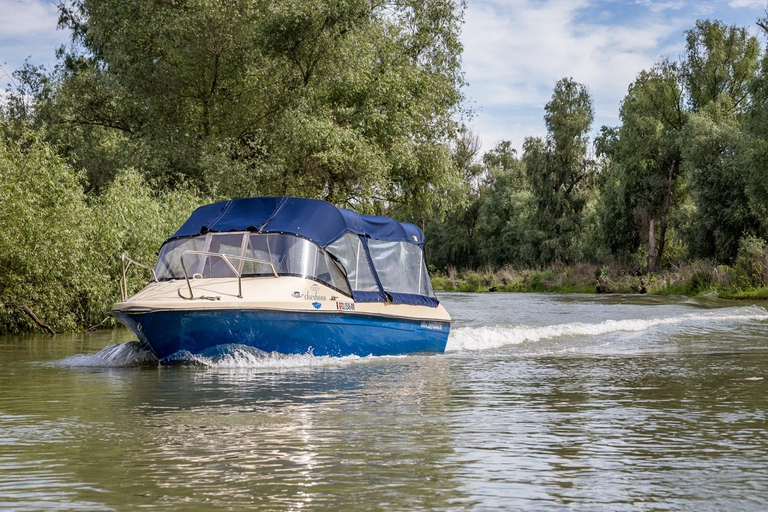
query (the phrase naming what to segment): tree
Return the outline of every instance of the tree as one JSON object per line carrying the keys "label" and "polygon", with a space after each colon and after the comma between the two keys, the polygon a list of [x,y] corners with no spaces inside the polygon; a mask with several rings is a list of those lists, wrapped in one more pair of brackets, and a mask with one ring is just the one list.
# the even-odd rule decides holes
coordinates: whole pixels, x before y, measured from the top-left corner
{"label": "tree", "polygon": [[0,123],[0,200],[4,206],[0,209],[0,220],[4,226],[0,246],[0,333],[17,332],[33,328],[18,311],[31,311],[54,330],[71,329],[82,321],[84,314],[81,302],[88,285],[89,272],[82,272],[83,263],[87,255],[86,235],[82,227],[89,224],[89,216],[77,175],[40,136],[27,128],[18,133],[19,127],[14,127],[15,141],[8,137],[8,123]]}
{"label": "tree", "polygon": [[[456,178],[449,145],[458,132],[463,111],[460,29],[465,4],[460,0],[437,0],[425,3],[412,0],[287,0],[282,2],[203,0],[171,2],[124,2],[120,0],[76,0],[61,10],[61,24],[71,29],[84,54],[73,50],[63,56],[57,92],[50,100],[49,123],[64,127],[58,134],[74,160],[86,167],[93,182],[109,181],[101,164],[89,167],[94,162],[120,158],[122,167],[136,167],[161,186],[172,187],[186,180],[224,196],[287,194],[319,197],[371,211],[388,204],[401,204],[415,210],[437,197],[444,184]],[[82,158],[78,148],[87,136],[95,136],[99,142],[90,146],[90,158]],[[80,130],[79,140],[71,140],[72,129]]]}
{"label": "tree", "polygon": [[753,78],[758,65],[760,50],[757,38],[750,35],[746,28],[726,25],[720,21],[698,20],[694,28],[686,31],[686,51],[682,69],[689,96],[690,107],[695,113],[710,103],[720,101],[723,97],[727,98],[727,105],[734,111],[742,111],[747,107],[749,98],[749,82]]}
{"label": "tree", "polygon": [[760,172],[750,164],[749,156],[754,143],[742,127],[744,115],[750,108],[751,98],[749,87],[758,68],[760,52],[758,41],[744,28],[726,25],[720,22],[698,21],[695,27],[686,33],[687,47],[683,69],[691,112],[685,132],[684,166],[690,178],[689,189],[695,211],[688,241],[693,255],[731,262],[736,258],[740,237],[759,233],[759,221],[751,209],[747,192],[751,171]]}
{"label": "tree", "polygon": [[522,224],[527,220],[526,211],[530,195],[526,189],[523,165],[509,141],[502,141],[493,149],[483,155],[481,164],[474,157],[477,146],[472,143],[475,139],[470,133],[464,144],[456,145],[454,158],[465,163],[462,182],[452,187],[445,202],[431,211],[425,226],[428,253],[430,262],[439,268],[451,266],[462,268],[476,268],[483,265],[502,265],[531,263],[523,259],[528,255]]}
{"label": "tree", "polygon": [[[620,117],[622,124],[612,141],[604,140],[604,150],[618,166],[619,179],[614,185],[614,204],[623,206],[621,210],[624,214],[633,216],[647,243],[647,268],[649,272],[655,271],[663,256],[670,212],[676,195],[678,180],[681,173],[681,155],[682,133],[687,117],[679,67],[668,61],[662,61],[651,70],[641,72],[630,87],[620,109]],[[658,221],[658,240],[656,229]]]}
{"label": "tree", "polygon": [[[750,209],[759,220],[765,232],[768,225],[768,52],[764,52],[761,59],[761,63],[750,85],[751,100],[745,116],[744,125],[750,141],[748,163],[745,169],[746,175],[746,186]],[[757,22],[764,31],[764,35],[768,33],[768,11],[765,17]]]}
{"label": "tree", "polygon": [[733,201],[744,205],[744,185],[733,156],[737,146],[748,147],[739,142],[737,117],[749,106],[748,86],[756,68],[759,51],[756,40],[744,29],[709,21],[698,21],[694,28],[686,32],[686,54],[680,63],[662,61],[650,70],[641,72],[630,87],[620,110],[622,125],[608,137],[603,137],[602,150],[610,159],[616,173],[614,182],[607,183],[602,201],[605,231],[633,225],[639,226],[639,236],[629,236],[613,242],[626,249],[640,239],[647,240],[647,268],[651,273],[661,263],[666,245],[669,223],[676,207],[688,192],[694,211],[689,228],[689,249],[698,256],[724,258],[734,257],[739,235],[733,232],[750,228],[755,223],[741,206],[725,207]]}
{"label": "tree", "polygon": [[691,114],[686,130],[686,142],[683,158],[690,177],[691,198],[696,208],[692,219],[694,228],[688,236],[692,256],[714,258],[719,261],[732,262],[736,259],[740,241],[744,236],[761,234],[760,222],[750,205],[748,193],[748,182],[754,170],[750,163],[752,140],[734,115],[730,104],[725,97],[706,105],[698,112]]}
{"label": "tree", "polygon": [[524,166],[509,141],[502,141],[490,151],[483,155],[483,165],[485,169],[486,179],[479,198],[477,246],[480,260],[493,266],[514,265],[519,266],[536,264],[536,256],[533,252],[526,235],[529,218],[528,213],[531,202],[531,195],[527,185]]}
{"label": "tree", "polygon": [[609,254],[622,261],[629,261],[642,242],[642,227],[638,214],[637,195],[630,189],[635,183],[634,176],[626,172],[624,166],[619,164],[620,155],[619,128],[611,128],[603,126],[595,142],[601,168],[599,173],[600,181],[599,188],[600,192],[597,207],[597,214],[599,221],[599,235],[595,243],[605,246]]}
{"label": "tree", "polygon": [[564,78],[557,82],[551,100],[545,107],[545,122],[548,132],[546,140],[538,138],[527,138],[524,143],[523,160],[534,203],[533,224],[533,243],[536,248],[538,263],[545,264],[554,262],[569,263],[577,261],[580,255],[578,237],[581,230],[581,213],[585,203],[582,187],[592,168],[587,155],[589,130],[594,117],[592,101],[586,87],[570,78]]}

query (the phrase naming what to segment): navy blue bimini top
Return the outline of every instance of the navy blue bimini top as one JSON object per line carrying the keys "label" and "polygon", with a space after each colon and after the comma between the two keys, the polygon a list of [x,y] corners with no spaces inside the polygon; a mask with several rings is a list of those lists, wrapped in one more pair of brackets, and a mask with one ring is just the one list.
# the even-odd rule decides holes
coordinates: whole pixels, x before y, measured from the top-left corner
{"label": "navy blue bimini top", "polygon": [[256,197],[230,200],[203,206],[195,210],[187,220],[168,241],[213,232],[250,231],[261,233],[287,233],[297,235],[307,239],[324,248],[339,238],[350,232],[376,240],[409,242],[423,247],[424,237],[420,227],[409,223],[401,223],[385,216],[360,215],[350,210],[339,208],[325,201],[313,199],[290,197]]}

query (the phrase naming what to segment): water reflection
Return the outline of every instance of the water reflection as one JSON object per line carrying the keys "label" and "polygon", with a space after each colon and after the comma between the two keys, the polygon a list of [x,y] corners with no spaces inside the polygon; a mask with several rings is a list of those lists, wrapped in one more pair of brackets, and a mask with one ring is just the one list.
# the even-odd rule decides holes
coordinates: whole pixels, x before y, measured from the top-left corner
{"label": "water reflection", "polygon": [[[496,506],[529,509],[546,503],[577,504],[613,510],[631,509],[641,503],[655,503],[662,508],[720,510],[738,505],[744,488],[768,487],[768,455],[764,411],[765,386],[762,381],[733,380],[734,365],[743,373],[759,372],[766,361],[765,354],[758,359],[713,356],[551,357],[514,361],[490,357],[467,370],[465,385],[455,391],[454,403],[462,403],[453,424],[464,425],[457,433],[457,452],[468,462],[463,479],[465,493],[475,495],[493,491]],[[766,507],[766,494],[756,493],[744,505],[745,510]],[[483,426],[467,423],[469,417],[484,417]]]}
{"label": "water reflection", "polygon": [[[97,488],[94,482],[119,482],[119,493],[140,504],[241,507],[257,504],[261,508],[283,510],[313,504],[334,507],[353,507],[358,503],[379,503],[388,508],[449,507],[450,502],[467,499],[459,490],[447,457],[453,453],[453,439],[445,419],[448,367],[443,359],[417,357],[347,361],[317,367],[273,368],[130,367],[98,369],[86,366],[65,368],[38,364],[36,383],[27,382],[24,401],[42,401],[41,393],[56,403],[66,403],[67,421],[82,432],[61,434],[49,448],[48,481],[77,488],[78,505],[87,506],[85,487]],[[16,442],[14,460],[40,457],[40,444],[26,451]],[[57,419],[50,431],[62,428],[62,410],[56,406],[42,415]],[[43,417],[34,419],[37,431],[50,429]],[[90,448],[80,455],[72,440]],[[66,473],[55,469],[67,465]],[[15,405],[24,409],[21,398]]]}

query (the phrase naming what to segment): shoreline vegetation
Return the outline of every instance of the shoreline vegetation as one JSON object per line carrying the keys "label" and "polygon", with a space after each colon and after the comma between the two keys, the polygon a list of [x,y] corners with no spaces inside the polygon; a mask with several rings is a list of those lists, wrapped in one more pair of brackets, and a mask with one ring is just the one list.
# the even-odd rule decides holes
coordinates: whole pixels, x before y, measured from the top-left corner
{"label": "shoreline vegetation", "polygon": [[745,274],[743,268],[697,262],[677,265],[669,269],[653,273],[643,272],[639,269],[627,270],[625,266],[584,264],[571,266],[555,265],[545,269],[517,269],[506,267],[500,269],[460,270],[450,266],[445,272],[430,269],[433,288],[437,292],[468,292],[472,293],[495,292],[550,293],[631,294],[696,296],[713,295],[719,298],[737,300],[768,300],[768,287],[763,280],[763,271],[753,266],[751,274]]}

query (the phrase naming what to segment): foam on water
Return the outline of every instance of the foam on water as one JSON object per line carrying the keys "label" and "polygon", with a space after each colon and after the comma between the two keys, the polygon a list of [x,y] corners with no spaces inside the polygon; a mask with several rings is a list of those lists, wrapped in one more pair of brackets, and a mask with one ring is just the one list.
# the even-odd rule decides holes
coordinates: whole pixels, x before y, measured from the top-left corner
{"label": "foam on water", "polygon": [[343,357],[315,356],[311,353],[299,354],[284,354],[277,352],[267,352],[250,346],[238,344],[225,344],[213,347],[198,354],[193,354],[185,351],[176,353],[163,361],[164,364],[180,364],[222,368],[252,368],[275,369],[321,367],[345,365],[371,359],[372,357],[347,356]]}
{"label": "foam on water", "polygon": [[[165,365],[175,365],[196,366],[209,368],[233,368],[278,369],[342,366],[372,360],[373,356],[364,357],[356,356],[335,357],[325,356],[315,356],[311,353],[301,354],[283,354],[276,352],[266,352],[253,347],[237,344],[224,344],[212,348],[196,355],[183,350],[162,361]],[[133,367],[147,365],[158,366],[160,362],[149,347],[137,341],[110,345],[96,353],[71,356],[52,364],[60,367],[83,368]]]}
{"label": "foam on water", "polygon": [[446,348],[447,352],[487,350],[505,346],[564,337],[595,336],[621,332],[639,332],[648,331],[661,326],[676,325],[715,325],[729,322],[768,321],[768,311],[761,307],[751,306],[749,307],[726,308],[673,317],[667,317],[636,319],[606,320],[598,323],[588,324],[579,322],[542,326],[505,326],[459,327],[452,330]]}
{"label": "foam on water", "polygon": [[124,367],[139,366],[149,364],[157,364],[158,360],[150,348],[138,341],[131,341],[131,342],[109,345],[95,354],[84,354],[71,356],[55,363],[57,366],[70,367]]}

